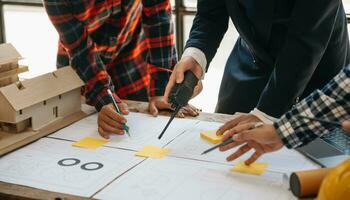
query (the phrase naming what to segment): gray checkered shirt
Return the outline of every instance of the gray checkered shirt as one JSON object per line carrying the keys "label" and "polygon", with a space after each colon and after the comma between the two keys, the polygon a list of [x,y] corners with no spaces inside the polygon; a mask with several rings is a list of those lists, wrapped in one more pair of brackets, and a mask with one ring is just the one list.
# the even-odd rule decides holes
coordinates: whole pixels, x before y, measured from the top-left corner
{"label": "gray checkered shirt", "polygon": [[348,65],[321,90],[317,90],[297,104],[289,111],[283,115],[280,119],[275,122],[274,125],[284,144],[289,148],[295,148],[307,144],[316,138],[329,133],[334,127],[315,121],[310,121],[307,119],[300,118],[299,115],[326,119],[332,121],[342,121],[350,117],[350,65]]}

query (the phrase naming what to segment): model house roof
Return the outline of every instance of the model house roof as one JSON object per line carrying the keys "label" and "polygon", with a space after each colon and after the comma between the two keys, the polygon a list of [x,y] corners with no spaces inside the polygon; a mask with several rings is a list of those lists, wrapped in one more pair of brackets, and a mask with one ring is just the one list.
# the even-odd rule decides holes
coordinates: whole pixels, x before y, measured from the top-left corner
{"label": "model house roof", "polygon": [[0,44],[0,67],[1,69],[1,65],[9,63],[20,60],[22,58],[18,51],[16,50],[12,44],[6,43],[4,44]]}
{"label": "model house roof", "polygon": [[10,85],[0,88],[0,92],[13,108],[16,111],[26,108],[38,103],[49,99],[59,95],[81,87],[85,84],[79,77],[74,70],[70,67],[64,67],[56,71],[39,76],[32,79],[29,79],[18,83],[14,83]]}

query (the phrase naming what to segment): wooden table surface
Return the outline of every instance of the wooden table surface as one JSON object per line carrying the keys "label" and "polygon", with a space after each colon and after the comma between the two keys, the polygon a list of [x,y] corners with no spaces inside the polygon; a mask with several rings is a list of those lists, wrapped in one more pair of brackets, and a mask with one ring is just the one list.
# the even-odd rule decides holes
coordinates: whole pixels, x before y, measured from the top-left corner
{"label": "wooden table surface", "polygon": [[[75,199],[79,200],[82,199],[89,199],[76,196],[53,192],[48,191],[14,184],[2,182],[0,182],[0,199],[54,199],[52,200]],[[205,121],[209,121],[224,122],[232,118],[232,115],[218,114],[205,113],[201,113],[196,119],[204,120]],[[130,111],[136,112],[147,113],[147,109],[148,103],[144,102],[129,101],[125,101],[128,105]],[[172,113],[164,111],[160,111],[160,115],[169,115]]]}

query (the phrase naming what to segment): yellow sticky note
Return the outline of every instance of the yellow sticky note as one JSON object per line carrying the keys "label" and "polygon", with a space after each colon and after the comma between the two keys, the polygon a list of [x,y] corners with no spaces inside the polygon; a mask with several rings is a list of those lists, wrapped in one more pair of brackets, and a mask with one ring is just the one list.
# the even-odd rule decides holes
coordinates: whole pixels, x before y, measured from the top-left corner
{"label": "yellow sticky note", "polygon": [[238,163],[229,171],[233,172],[237,172],[250,174],[259,175],[263,174],[266,170],[268,166],[268,163],[263,163],[255,162],[249,165],[249,166],[244,163],[244,161],[242,161]]}
{"label": "yellow sticky note", "polygon": [[221,143],[221,140],[223,136],[221,134],[220,136],[216,135],[217,130],[210,130],[212,131],[208,131],[202,132],[200,133],[201,137],[202,138],[214,144],[218,144]]}
{"label": "yellow sticky note", "polygon": [[99,139],[90,137],[86,137],[72,144],[72,146],[77,147],[91,149],[96,149],[102,146],[108,142],[107,140]]}
{"label": "yellow sticky note", "polygon": [[155,158],[159,159],[164,157],[170,153],[170,149],[166,148],[161,148],[156,146],[148,145],[141,150],[135,153],[136,156],[145,157]]}

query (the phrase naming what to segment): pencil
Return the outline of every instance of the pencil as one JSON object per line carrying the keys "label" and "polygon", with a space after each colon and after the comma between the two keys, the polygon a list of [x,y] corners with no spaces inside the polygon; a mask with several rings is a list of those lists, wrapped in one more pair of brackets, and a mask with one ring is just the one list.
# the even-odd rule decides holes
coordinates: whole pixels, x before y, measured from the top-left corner
{"label": "pencil", "polygon": [[201,155],[208,153],[222,146],[224,146],[228,144],[233,142],[234,141],[231,136],[230,138],[221,143],[210,148],[204,151]]}
{"label": "pencil", "polygon": [[[113,96],[111,91],[110,90],[109,88],[108,91],[107,89],[108,94],[112,100],[112,102],[118,114],[122,115],[122,114]],[[123,128],[126,132],[129,137],[131,137],[129,131],[129,127],[124,123],[122,123]]]}

